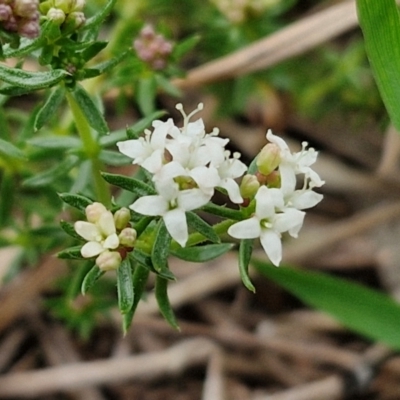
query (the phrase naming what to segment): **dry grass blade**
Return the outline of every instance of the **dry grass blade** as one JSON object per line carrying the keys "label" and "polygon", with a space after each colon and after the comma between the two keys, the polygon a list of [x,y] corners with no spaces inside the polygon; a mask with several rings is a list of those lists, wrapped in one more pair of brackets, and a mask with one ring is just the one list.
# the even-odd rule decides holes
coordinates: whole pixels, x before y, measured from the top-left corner
{"label": "dry grass blade", "polygon": [[178,87],[187,87],[198,86],[218,80],[247,74],[270,66],[303,53],[357,26],[357,18],[354,0],[350,0],[332,6],[326,9],[304,18],[263,39],[259,40],[245,48],[196,68],[189,71],[185,79],[173,81]]}
{"label": "dry grass blade", "polygon": [[29,372],[16,373],[0,377],[0,398],[9,397],[17,397],[30,398],[61,391],[68,391],[73,387],[77,389],[84,388],[129,380],[146,380],[179,374],[179,372],[190,366],[204,364],[215,351],[215,344],[205,339],[192,339],[180,343],[166,350],[158,352],[130,357],[123,359],[113,359],[90,362],[75,363]]}

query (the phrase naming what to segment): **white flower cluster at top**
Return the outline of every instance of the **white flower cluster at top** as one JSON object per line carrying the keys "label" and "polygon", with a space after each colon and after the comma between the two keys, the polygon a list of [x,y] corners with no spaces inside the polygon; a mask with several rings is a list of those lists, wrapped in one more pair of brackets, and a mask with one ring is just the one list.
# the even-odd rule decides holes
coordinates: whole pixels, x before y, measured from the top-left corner
{"label": "white flower cluster at top", "polygon": [[129,208],[143,215],[162,216],[167,229],[171,235],[183,248],[188,238],[188,230],[185,212],[197,209],[209,202],[213,195],[216,187],[224,188],[233,203],[243,203],[238,184],[233,180],[243,175],[247,168],[239,159],[239,154],[232,154],[224,148],[229,140],[218,137],[217,129],[207,135],[202,118],[194,122],[189,122],[192,115],[203,108],[202,103],[190,115],[185,114],[181,104],[177,104],[177,108],[182,114],[184,118],[183,128],[177,128],[171,118],[165,122],[159,121],[153,121],[153,133],[146,129],[144,137],[116,143],[120,152],[132,158],[134,163],[141,166],[153,174],[153,180],[158,194],[139,198]]}
{"label": "white flower cluster at top", "polygon": [[[229,140],[218,137],[218,129],[214,129],[211,133],[206,133],[202,118],[190,123],[190,118],[204,106],[200,104],[198,108],[188,115],[184,113],[182,105],[178,103],[177,108],[184,117],[183,127],[178,128],[170,118],[165,122],[153,121],[153,131],[146,130],[144,137],[116,143],[120,152],[133,159],[133,163],[139,165],[151,173],[157,194],[142,197],[136,200],[129,208],[143,215],[162,217],[172,238],[184,248],[188,238],[188,229],[185,212],[200,208],[210,201],[217,187],[225,189],[232,202],[244,206],[253,207],[254,211],[249,218],[233,224],[227,232],[233,237],[240,239],[260,238],[263,248],[270,259],[276,266],[280,263],[282,255],[281,234],[287,231],[291,236],[296,237],[302,225],[305,214],[303,210],[314,206],[322,199],[322,195],[314,192],[312,188],[322,186],[324,182],[310,166],[316,161],[317,153],[312,149],[306,149],[306,143],[299,153],[291,153],[286,143],[269,131],[266,137],[270,142],[260,153],[257,159],[258,172],[254,175],[246,175],[239,187],[235,179],[241,177],[247,170],[247,166],[239,160],[240,153],[231,154],[225,147]],[[296,177],[299,173],[304,176],[303,188],[296,189]]]}

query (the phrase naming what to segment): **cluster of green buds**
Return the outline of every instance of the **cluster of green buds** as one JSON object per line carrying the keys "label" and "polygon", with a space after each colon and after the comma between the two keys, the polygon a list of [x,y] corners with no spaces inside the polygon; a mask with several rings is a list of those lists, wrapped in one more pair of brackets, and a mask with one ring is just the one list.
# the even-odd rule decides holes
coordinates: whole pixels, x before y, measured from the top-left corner
{"label": "cluster of green buds", "polygon": [[63,31],[73,31],[83,26],[86,20],[83,10],[85,5],[85,0],[47,0],[40,4],[40,11],[47,19],[52,21],[59,25]]}
{"label": "cluster of green buds", "polygon": [[39,19],[40,15],[38,10],[39,4],[39,0],[0,0],[0,26],[3,31],[11,33],[15,33],[20,36],[33,39],[39,36],[40,30]]}
{"label": "cluster of green buds", "polygon": [[76,221],[74,227],[76,232],[87,241],[80,250],[82,257],[87,258],[97,257],[95,262],[101,271],[116,270],[120,265],[123,259],[125,259],[128,253],[133,250],[137,235],[135,230],[130,227],[130,211],[126,208],[122,208],[114,213],[108,210],[101,203],[95,202],[86,207],[85,212],[87,221]]}
{"label": "cluster of green buds", "polygon": [[166,67],[167,60],[173,49],[172,43],[166,40],[164,36],[160,34],[156,34],[153,27],[150,25],[145,25],[140,32],[138,37],[134,41],[133,46],[137,53],[138,57],[149,65],[154,70],[160,70]]}

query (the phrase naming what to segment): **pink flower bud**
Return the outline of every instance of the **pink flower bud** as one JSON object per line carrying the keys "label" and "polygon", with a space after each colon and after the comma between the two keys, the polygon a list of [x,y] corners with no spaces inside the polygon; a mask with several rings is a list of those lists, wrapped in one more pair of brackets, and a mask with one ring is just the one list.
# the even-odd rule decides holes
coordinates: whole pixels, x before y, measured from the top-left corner
{"label": "pink flower bud", "polygon": [[102,214],[103,214],[108,211],[107,210],[103,204],[96,202],[94,202],[86,207],[85,211],[86,215],[88,221],[92,223],[96,223],[100,218]]}
{"label": "pink flower bud", "polygon": [[116,270],[120,265],[122,260],[121,255],[118,253],[120,252],[105,250],[96,258],[96,264],[102,271],[107,272],[105,271]]}
{"label": "pink flower bud", "polygon": [[137,237],[137,233],[135,229],[131,228],[124,228],[119,235],[119,241],[121,245],[129,248],[133,248]]}

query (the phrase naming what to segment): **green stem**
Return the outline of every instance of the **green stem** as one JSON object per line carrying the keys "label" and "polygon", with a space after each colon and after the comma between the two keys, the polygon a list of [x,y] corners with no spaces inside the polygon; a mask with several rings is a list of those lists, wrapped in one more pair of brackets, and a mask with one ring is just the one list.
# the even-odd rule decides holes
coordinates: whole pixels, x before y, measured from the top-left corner
{"label": "green stem", "polygon": [[109,187],[101,176],[100,171],[104,168],[98,157],[100,151],[100,147],[93,137],[90,126],[84,114],[80,108],[72,94],[68,90],[66,93],[67,100],[73,115],[75,123],[86,153],[91,162],[92,172],[97,200],[109,208],[111,204]]}

